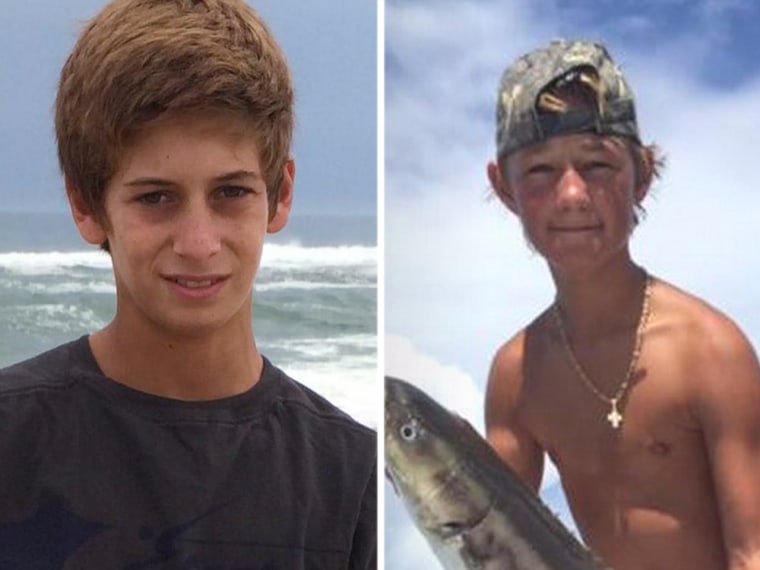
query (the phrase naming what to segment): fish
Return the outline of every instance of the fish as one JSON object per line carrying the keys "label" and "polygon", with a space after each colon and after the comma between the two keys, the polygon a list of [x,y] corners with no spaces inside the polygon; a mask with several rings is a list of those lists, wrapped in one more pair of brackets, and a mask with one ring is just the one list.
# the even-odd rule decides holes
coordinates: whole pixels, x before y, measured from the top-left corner
{"label": "fish", "polygon": [[446,570],[611,570],[567,529],[534,492],[495,452],[488,442],[464,419],[444,408],[422,390],[403,380],[385,376],[385,422],[384,427],[386,475],[417,526]]}

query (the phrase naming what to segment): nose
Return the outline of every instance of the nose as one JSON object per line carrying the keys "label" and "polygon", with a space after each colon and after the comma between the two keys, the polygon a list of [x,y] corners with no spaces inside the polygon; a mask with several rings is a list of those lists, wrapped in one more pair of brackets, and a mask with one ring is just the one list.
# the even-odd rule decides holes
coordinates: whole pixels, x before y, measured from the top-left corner
{"label": "nose", "polygon": [[186,204],[177,220],[174,236],[173,247],[174,252],[183,257],[198,260],[203,260],[213,256],[221,250],[221,236],[215,220],[213,212],[205,202],[195,201]]}
{"label": "nose", "polygon": [[590,204],[590,197],[587,184],[585,180],[575,168],[571,166],[567,166],[559,179],[557,189],[559,206],[564,209],[586,209]]}

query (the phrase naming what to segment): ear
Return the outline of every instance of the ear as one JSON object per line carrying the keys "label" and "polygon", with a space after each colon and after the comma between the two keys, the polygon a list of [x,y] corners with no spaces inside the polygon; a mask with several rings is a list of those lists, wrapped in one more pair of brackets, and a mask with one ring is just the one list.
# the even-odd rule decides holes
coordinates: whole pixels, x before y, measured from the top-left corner
{"label": "ear", "polygon": [[634,199],[636,204],[640,204],[648,193],[654,178],[656,165],[655,164],[655,157],[653,149],[649,147],[640,147],[635,155],[638,159],[638,164],[634,165],[635,171],[635,178]]}
{"label": "ear", "polygon": [[519,215],[516,201],[512,192],[502,174],[501,169],[497,161],[490,161],[487,165],[487,174],[492,188],[503,204],[515,215]]}
{"label": "ear", "polygon": [[273,211],[269,213],[269,221],[267,227],[267,233],[275,233],[281,230],[287,223],[292,205],[295,170],[295,165],[294,161],[291,157],[285,164],[276,204]]}
{"label": "ear", "polygon": [[80,234],[87,243],[100,246],[107,241],[107,234],[103,225],[82,198],[81,193],[66,176],[65,181],[65,187],[72,216]]}

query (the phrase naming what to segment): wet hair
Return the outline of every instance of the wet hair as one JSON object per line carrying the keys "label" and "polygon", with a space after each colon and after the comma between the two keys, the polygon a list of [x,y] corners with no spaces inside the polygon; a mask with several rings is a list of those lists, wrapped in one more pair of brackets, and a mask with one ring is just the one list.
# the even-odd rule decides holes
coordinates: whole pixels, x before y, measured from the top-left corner
{"label": "wet hair", "polygon": [[258,146],[271,212],[276,203],[283,170],[289,156],[294,122],[292,81],[285,56],[260,16],[242,0],[112,0],[85,26],[62,70],[55,106],[55,124],[60,168],[85,207],[99,219],[105,221],[104,194],[108,183],[118,169],[123,151],[139,128],[165,115],[219,110],[236,112],[249,126]]}

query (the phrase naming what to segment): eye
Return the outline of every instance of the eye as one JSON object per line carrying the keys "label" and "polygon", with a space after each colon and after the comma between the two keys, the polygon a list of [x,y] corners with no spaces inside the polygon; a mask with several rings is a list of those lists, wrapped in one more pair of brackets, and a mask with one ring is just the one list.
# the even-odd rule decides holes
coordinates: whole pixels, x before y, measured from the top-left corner
{"label": "eye", "polygon": [[466,530],[466,526],[460,522],[453,521],[442,524],[439,529],[440,533],[443,538],[450,538],[457,535],[462,534]]}
{"label": "eye", "polygon": [[402,439],[409,442],[414,440],[418,437],[419,429],[417,423],[413,420],[400,426],[399,433]]}
{"label": "eye", "polygon": [[224,186],[219,189],[219,194],[224,198],[240,198],[246,195],[251,193],[251,190],[248,188],[240,186]]}
{"label": "eye", "polygon": [[525,175],[535,175],[546,174],[551,173],[553,169],[551,165],[547,163],[537,163],[528,167],[525,171]]}
{"label": "eye", "polygon": [[150,205],[157,205],[166,202],[169,198],[167,193],[163,191],[153,191],[141,195],[137,197],[137,201],[143,204]]}
{"label": "eye", "polygon": [[592,160],[582,165],[581,170],[594,175],[606,175],[615,170],[615,163],[606,159],[598,159],[596,160]]}

